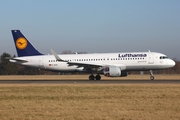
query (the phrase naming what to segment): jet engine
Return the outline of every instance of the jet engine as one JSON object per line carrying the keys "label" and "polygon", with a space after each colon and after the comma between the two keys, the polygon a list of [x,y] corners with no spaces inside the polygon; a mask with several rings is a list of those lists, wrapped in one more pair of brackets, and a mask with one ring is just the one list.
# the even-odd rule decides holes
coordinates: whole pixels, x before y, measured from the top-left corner
{"label": "jet engine", "polygon": [[105,67],[104,70],[104,75],[108,77],[122,77],[127,76],[128,73],[125,71],[121,71],[120,67],[115,66],[111,66],[109,67]]}

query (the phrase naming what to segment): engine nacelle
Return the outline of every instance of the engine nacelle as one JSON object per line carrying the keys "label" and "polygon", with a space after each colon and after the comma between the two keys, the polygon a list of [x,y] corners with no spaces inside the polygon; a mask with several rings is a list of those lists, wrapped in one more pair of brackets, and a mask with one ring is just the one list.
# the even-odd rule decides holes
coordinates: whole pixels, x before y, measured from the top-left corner
{"label": "engine nacelle", "polygon": [[122,77],[127,76],[128,73],[125,71],[121,71],[120,67],[115,66],[112,66],[104,68],[104,75],[108,77]]}

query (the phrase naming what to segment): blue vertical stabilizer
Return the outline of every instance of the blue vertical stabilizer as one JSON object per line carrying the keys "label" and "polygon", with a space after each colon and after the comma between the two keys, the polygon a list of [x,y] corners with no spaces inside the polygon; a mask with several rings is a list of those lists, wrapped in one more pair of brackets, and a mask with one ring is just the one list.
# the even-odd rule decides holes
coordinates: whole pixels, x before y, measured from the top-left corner
{"label": "blue vertical stabilizer", "polygon": [[12,30],[11,29],[14,40],[15,46],[17,51],[18,57],[29,56],[31,56],[42,55],[39,51],[34,48],[33,46],[26,38],[20,31],[21,30]]}

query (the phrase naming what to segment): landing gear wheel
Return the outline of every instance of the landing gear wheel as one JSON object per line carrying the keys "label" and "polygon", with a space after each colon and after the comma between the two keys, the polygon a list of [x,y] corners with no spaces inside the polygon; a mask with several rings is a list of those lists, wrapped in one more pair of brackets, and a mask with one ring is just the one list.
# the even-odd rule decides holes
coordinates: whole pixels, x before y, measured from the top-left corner
{"label": "landing gear wheel", "polygon": [[89,77],[89,80],[94,80],[94,75],[92,73]]}
{"label": "landing gear wheel", "polygon": [[150,70],[150,80],[154,80],[153,72],[154,71]]}
{"label": "landing gear wheel", "polygon": [[101,80],[101,77],[98,73],[95,78],[97,79],[95,80]]}
{"label": "landing gear wheel", "polygon": [[154,76],[150,76],[150,79],[153,80],[154,80]]}

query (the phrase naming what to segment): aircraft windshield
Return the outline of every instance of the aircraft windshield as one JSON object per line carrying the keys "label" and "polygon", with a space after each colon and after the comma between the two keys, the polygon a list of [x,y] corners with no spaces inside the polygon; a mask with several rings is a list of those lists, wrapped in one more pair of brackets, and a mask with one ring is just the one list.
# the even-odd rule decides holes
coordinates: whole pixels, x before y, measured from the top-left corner
{"label": "aircraft windshield", "polygon": [[166,56],[160,56],[160,59],[168,59],[168,57]]}

